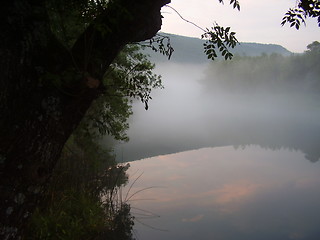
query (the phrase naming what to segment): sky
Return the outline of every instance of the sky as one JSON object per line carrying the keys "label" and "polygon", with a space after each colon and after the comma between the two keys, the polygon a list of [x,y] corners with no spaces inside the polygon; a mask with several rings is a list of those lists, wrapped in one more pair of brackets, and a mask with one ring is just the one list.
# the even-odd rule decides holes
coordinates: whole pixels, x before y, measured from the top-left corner
{"label": "sky", "polygon": [[[225,27],[230,26],[232,31],[237,33],[237,37],[240,42],[253,42],[269,44],[278,44],[283,46],[293,52],[302,52],[306,50],[306,46],[314,41],[320,41],[320,29],[317,25],[316,19],[311,19],[307,21],[307,27],[303,26],[298,30],[289,27],[289,25],[281,26],[282,18],[288,9],[295,6],[296,0],[239,0],[241,8],[240,11],[233,9],[228,0],[225,0],[225,4],[220,4],[218,0],[171,0],[170,6],[177,10],[183,18],[194,23],[203,28],[210,28],[215,21],[220,25]],[[168,7],[163,7],[162,10],[163,19],[162,32],[193,37],[200,37],[203,31],[193,25],[182,20],[176,12]]]}

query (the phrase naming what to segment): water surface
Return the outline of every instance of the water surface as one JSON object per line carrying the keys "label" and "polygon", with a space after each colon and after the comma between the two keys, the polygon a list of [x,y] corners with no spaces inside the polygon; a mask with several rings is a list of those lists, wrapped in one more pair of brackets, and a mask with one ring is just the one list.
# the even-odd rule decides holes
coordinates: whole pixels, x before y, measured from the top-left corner
{"label": "water surface", "polygon": [[165,89],[154,93],[148,111],[144,111],[143,105],[136,102],[133,107],[134,114],[130,120],[129,142],[118,145],[116,150],[119,161],[130,161],[131,167],[129,171],[132,188],[128,185],[124,192],[124,198],[128,200],[132,207],[132,213],[136,218],[135,233],[138,240],[187,240],[192,239],[209,240],[255,240],[320,239],[320,152],[320,115],[319,94],[303,91],[291,91],[291,82],[282,88],[275,86],[252,88],[248,92],[245,86],[232,88],[219,85],[225,79],[218,79],[215,74],[206,74],[207,65],[169,63],[157,65],[156,71],[163,75]]}
{"label": "water surface", "polygon": [[[127,197],[132,207],[132,212],[136,217],[135,232],[137,239],[143,240],[172,239],[176,240],[207,239],[226,240],[237,239],[256,240],[271,239],[275,240],[296,239],[320,239],[320,167],[318,162],[314,163],[307,160],[301,151],[283,149],[277,150],[265,149],[258,146],[249,146],[237,149],[231,146],[226,147],[206,148],[174,154],[159,156],[132,162],[129,170],[130,178],[134,183]],[[130,184],[124,191],[128,191]],[[137,178],[142,173],[141,177]]]}

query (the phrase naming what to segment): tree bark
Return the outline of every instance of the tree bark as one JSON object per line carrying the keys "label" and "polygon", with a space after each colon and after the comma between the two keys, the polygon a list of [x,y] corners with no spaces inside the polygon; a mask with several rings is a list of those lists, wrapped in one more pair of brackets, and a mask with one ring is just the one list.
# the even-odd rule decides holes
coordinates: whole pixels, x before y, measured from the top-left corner
{"label": "tree bark", "polygon": [[[1,31],[4,37],[0,41],[0,103],[0,197],[1,201],[0,212],[0,239],[22,239],[26,226],[27,221],[39,202],[64,145],[85,114],[91,103],[103,90],[100,80],[108,67],[125,44],[145,40],[154,36],[161,28],[161,17],[160,10],[162,6],[170,2],[170,0],[126,0],[110,1],[108,9],[93,22],[78,39],[71,50],[66,49],[56,38],[51,31],[46,9],[45,1],[29,0],[12,0],[1,5]],[[98,27],[103,25],[108,31],[103,31]]]}

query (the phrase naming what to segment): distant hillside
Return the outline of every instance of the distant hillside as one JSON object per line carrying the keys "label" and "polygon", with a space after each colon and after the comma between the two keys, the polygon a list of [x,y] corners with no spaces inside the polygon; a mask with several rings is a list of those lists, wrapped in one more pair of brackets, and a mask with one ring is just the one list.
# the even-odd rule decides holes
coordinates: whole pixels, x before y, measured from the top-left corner
{"label": "distant hillside", "polygon": [[[170,37],[171,44],[174,49],[174,52],[171,58],[172,61],[182,62],[189,63],[199,63],[209,61],[203,51],[203,44],[205,41],[198,38],[187,37],[183,36],[168,34],[164,34]],[[291,55],[292,53],[280,45],[272,44],[248,43],[240,43],[236,48],[232,49],[232,54],[237,54],[243,56],[259,56],[265,53],[269,55],[273,53],[284,55],[284,56]],[[162,55],[158,51],[157,53],[153,51],[149,48],[148,48],[143,51],[151,56],[152,61],[157,62],[162,61],[166,61],[167,57]]]}

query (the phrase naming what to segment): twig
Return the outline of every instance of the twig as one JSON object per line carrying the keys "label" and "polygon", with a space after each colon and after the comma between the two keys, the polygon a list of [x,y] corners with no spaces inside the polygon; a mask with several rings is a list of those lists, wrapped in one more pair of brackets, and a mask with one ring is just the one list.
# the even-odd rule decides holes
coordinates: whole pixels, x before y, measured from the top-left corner
{"label": "twig", "polygon": [[203,31],[206,32],[206,30],[198,25],[186,19],[174,8],[168,5],[165,5],[165,7],[167,7],[171,9],[183,20],[188,23],[193,25]]}

